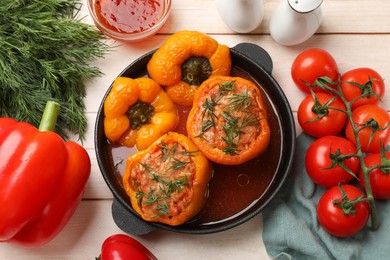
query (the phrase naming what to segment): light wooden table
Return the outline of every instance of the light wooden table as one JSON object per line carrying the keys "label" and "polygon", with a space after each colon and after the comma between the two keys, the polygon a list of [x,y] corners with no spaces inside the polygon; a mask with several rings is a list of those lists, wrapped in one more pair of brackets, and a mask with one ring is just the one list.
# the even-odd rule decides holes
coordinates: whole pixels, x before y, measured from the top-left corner
{"label": "light wooden table", "polygon": [[[386,80],[390,80],[390,1],[382,0],[323,0],[323,22],[316,35],[301,45],[290,47],[280,46],[270,37],[268,27],[271,14],[279,2],[278,0],[265,0],[265,17],[259,28],[250,34],[239,35],[233,32],[223,23],[216,10],[214,0],[173,0],[171,16],[159,34],[144,42],[123,45],[115,49],[103,59],[97,61],[93,64],[100,67],[105,75],[88,83],[86,102],[88,122],[88,131],[84,145],[90,155],[92,162],[92,173],[83,200],[72,219],[59,236],[42,248],[31,250],[23,249],[7,244],[0,244],[0,259],[67,259],[78,260],[92,259],[99,254],[101,243],[111,234],[122,233],[112,220],[111,211],[112,195],[105,183],[97,165],[93,141],[93,132],[96,114],[101,100],[111,82],[127,65],[143,54],[158,47],[170,34],[183,29],[201,31],[209,34],[221,43],[231,47],[242,42],[251,42],[259,45],[269,52],[274,62],[273,75],[283,89],[289,99],[294,115],[301,100],[304,96],[293,84],[290,74],[290,68],[293,60],[300,51],[310,47],[318,47],[326,49],[335,57],[341,72],[358,67],[370,67],[378,71]],[[261,214],[246,223],[227,231],[210,235],[190,235],[159,231],[137,238],[160,259],[268,259],[262,239],[262,218]],[[86,0],[84,0],[81,15],[86,23],[93,24],[87,10]],[[383,105],[390,111],[390,95],[388,86]],[[297,134],[301,131],[297,125]]]}

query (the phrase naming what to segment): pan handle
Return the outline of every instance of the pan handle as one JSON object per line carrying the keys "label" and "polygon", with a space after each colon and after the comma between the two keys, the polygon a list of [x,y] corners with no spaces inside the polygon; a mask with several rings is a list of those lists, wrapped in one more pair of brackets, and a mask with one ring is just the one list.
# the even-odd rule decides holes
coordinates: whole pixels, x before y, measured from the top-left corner
{"label": "pan handle", "polygon": [[144,235],[149,233],[157,229],[153,226],[138,218],[132,214],[125,208],[123,206],[118,200],[114,199],[112,205],[112,216],[114,220],[114,221],[119,228],[125,232],[131,235]]}
{"label": "pan handle", "polygon": [[265,69],[265,70],[271,74],[273,69],[273,64],[271,56],[261,47],[255,44],[249,43],[240,43],[233,47],[233,49],[237,51],[251,60],[255,62]]}

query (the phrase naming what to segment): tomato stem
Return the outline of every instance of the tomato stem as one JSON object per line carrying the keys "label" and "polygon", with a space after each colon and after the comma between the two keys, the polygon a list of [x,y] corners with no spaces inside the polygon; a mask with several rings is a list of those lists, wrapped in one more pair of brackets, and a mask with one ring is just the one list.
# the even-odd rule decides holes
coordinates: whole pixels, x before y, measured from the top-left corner
{"label": "tomato stem", "polygon": [[334,95],[339,96],[346,108],[345,112],[347,116],[349,122],[347,122],[351,125],[354,135],[355,139],[356,151],[356,156],[359,160],[364,180],[366,192],[366,196],[370,207],[371,223],[371,230],[377,230],[379,225],[377,212],[375,200],[370,183],[369,176],[371,170],[366,165],[364,159],[364,155],[361,146],[360,140],[358,135],[361,128],[358,127],[353,120],[352,115],[352,104],[356,101],[361,97],[368,95],[363,90],[361,95],[357,98],[351,101],[347,100],[344,95],[341,88],[341,76],[339,73],[338,82],[331,82],[332,85],[337,84],[337,89],[331,88],[326,84],[322,84],[320,82],[330,83],[329,81],[330,79],[326,77],[321,77],[317,80],[321,84],[316,85],[316,82],[313,86],[317,86]]}
{"label": "tomato stem", "polygon": [[43,132],[46,131],[54,131],[58,116],[60,107],[59,103],[52,101],[48,101],[44,110],[39,127],[39,131]]}
{"label": "tomato stem", "polygon": [[342,94],[339,96],[341,97],[346,106],[347,117],[354,133],[356,149],[357,150],[356,154],[360,164],[363,175],[365,186],[367,199],[370,206],[371,224],[371,230],[377,230],[379,226],[375,201],[372,190],[369,178],[369,174],[370,172],[365,164],[363,152],[361,147],[360,140],[358,136],[359,130],[353,120],[352,115],[352,106],[353,102],[348,102]]}

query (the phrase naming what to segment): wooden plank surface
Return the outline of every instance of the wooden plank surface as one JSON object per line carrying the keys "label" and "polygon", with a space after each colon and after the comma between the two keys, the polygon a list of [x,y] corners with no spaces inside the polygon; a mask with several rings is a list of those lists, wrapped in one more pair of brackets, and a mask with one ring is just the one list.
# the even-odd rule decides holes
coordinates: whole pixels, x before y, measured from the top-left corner
{"label": "wooden plank surface", "polygon": [[[23,249],[4,243],[0,244],[0,259],[93,259],[98,255],[101,243],[109,235],[121,232],[112,220],[111,211],[112,195],[102,177],[96,161],[94,146],[94,128],[96,116],[101,100],[110,84],[121,71],[138,57],[158,47],[171,34],[180,30],[198,30],[209,34],[221,43],[233,47],[242,41],[257,44],[269,52],[273,60],[273,75],[284,91],[295,115],[300,101],[304,96],[293,84],[290,74],[291,63],[298,53],[307,48],[318,47],[326,49],[335,57],[341,73],[356,67],[371,67],[378,71],[386,80],[390,79],[390,71],[389,66],[390,54],[388,50],[390,43],[390,1],[382,0],[323,0],[323,21],[316,35],[303,44],[291,47],[279,46],[269,34],[268,26],[272,12],[280,2],[276,0],[265,0],[265,17],[260,27],[250,34],[236,34],[227,27],[220,18],[215,7],[215,0],[173,0],[171,16],[159,34],[143,42],[130,44],[123,44],[115,49],[104,58],[93,63],[104,72],[103,76],[87,83],[86,105],[88,124],[86,140],[83,144],[90,154],[92,165],[92,173],[82,203],[69,223],[60,235],[49,244],[41,248],[32,250]],[[268,259],[262,239],[262,220],[261,214],[249,222],[225,232],[209,235],[195,236],[159,231],[137,238],[161,259]],[[86,0],[83,0],[81,15],[86,23],[93,24],[86,7]],[[390,111],[390,93],[386,93],[383,105],[386,109]],[[300,132],[299,125],[296,132]]]}

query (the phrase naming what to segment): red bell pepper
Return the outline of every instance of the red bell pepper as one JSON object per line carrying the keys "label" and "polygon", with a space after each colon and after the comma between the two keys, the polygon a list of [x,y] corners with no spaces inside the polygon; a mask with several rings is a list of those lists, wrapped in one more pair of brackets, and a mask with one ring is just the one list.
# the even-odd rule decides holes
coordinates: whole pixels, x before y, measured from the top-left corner
{"label": "red bell pepper", "polygon": [[138,241],[126,235],[122,234],[116,234],[109,237],[103,242],[101,250],[101,255],[96,259],[101,260],[126,260],[130,259],[135,260],[157,260],[157,258],[143,245]]}
{"label": "red bell pepper", "polygon": [[90,174],[91,164],[90,159],[85,149],[77,143],[70,141],[66,142],[57,134],[53,131],[58,113],[59,105],[49,101],[44,112],[39,130],[25,122],[18,122],[9,118],[0,118],[0,241],[13,243],[26,247],[36,247],[44,245],[53,239],[64,227],[70,219],[81,200]]}

